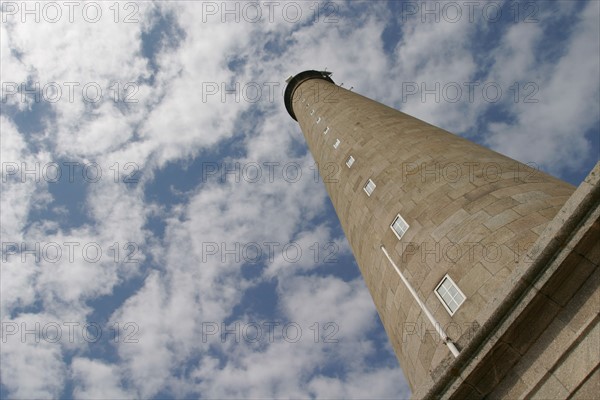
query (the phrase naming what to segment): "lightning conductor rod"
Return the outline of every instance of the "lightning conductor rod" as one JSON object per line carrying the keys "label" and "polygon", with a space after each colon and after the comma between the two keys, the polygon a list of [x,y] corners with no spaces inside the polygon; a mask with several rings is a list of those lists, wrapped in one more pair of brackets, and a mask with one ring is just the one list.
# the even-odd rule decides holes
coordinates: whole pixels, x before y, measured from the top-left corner
{"label": "lightning conductor rod", "polygon": [[381,249],[388,260],[392,265],[400,277],[402,281],[427,317],[443,341],[449,349],[454,356],[458,358],[459,352],[455,345],[442,328],[440,323],[436,321],[434,317],[430,312],[424,303],[421,301],[416,292],[404,276],[398,267],[395,263],[391,258],[383,245],[381,245]]}

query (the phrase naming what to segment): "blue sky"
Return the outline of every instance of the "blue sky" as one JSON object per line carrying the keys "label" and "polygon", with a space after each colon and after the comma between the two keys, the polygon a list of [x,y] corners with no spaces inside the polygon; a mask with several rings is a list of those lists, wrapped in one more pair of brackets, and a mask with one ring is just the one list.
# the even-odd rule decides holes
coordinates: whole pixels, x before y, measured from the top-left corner
{"label": "blue sky", "polygon": [[1,397],[18,398],[408,398],[410,391],[392,351],[299,128],[284,109],[285,78],[307,69],[328,69],[346,87],[578,185],[599,159],[599,4],[593,1],[513,2],[345,2],[122,2],[28,3],[28,14],[21,2],[2,2],[1,64],[2,98],[0,117],[2,178],[1,209]]}

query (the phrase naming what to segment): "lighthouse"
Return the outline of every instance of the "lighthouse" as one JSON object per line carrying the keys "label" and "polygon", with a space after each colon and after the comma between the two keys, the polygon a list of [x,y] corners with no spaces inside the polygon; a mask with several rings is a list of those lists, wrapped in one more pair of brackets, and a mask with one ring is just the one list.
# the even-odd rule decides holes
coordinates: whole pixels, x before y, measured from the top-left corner
{"label": "lighthouse", "polygon": [[[576,376],[577,383],[565,383],[552,375],[565,360],[540,366],[531,351],[548,330],[586,289],[585,309],[592,310],[598,297],[598,165],[579,188],[508,157],[337,85],[326,71],[308,70],[288,78],[284,97],[285,107],[302,131],[387,334],[415,398],[481,398],[485,396],[540,396],[555,385],[570,395],[598,379],[598,359],[593,360]],[[592,352],[598,329],[597,313],[589,313],[582,323],[588,333],[574,332],[555,353],[566,358],[577,342]],[[518,366],[536,376],[523,382],[524,377],[513,376]],[[567,279],[567,290],[559,285]]]}

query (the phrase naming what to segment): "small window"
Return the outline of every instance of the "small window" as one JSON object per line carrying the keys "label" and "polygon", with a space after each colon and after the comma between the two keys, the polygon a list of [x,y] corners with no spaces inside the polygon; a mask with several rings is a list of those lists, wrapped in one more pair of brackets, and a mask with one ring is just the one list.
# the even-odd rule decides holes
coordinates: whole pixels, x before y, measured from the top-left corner
{"label": "small window", "polygon": [[330,128],[327,126],[325,130],[324,129],[323,134],[327,134],[329,132]]}
{"label": "small window", "polygon": [[315,111],[316,110],[312,109],[310,114],[311,116],[314,115]]}
{"label": "small window", "polygon": [[376,187],[375,183],[371,180],[373,179],[369,179],[365,185],[363,189],[367,194],[370,197]]}
{"label": "small window", "polygon": [[316,121],[317,124],[319,124],[321,120],[321,117],[318,117],[318,119]]}
{"label": "small window", "polygon": [[336,149],[339,147],[339,146],[341,142],[339,139],[336,139],[336,141],[333,146],[335,150]]}
{"label": "small window", "polygon": [[353,156],[349,156],[349,157],[346,162],[347,167],[350,168],[353,164],[355,160]]}
{"label": "small window", "polygon": [[465,300],[466,297],[454,282],[447,274],[444,277],[435,289],[435,293],[446,309],[450,315],[453,315]]}
{"label": "small window", "polygon": [[409,226],[403,218],[398,214],[390,226],[392,230],[398,238],[400,240],[407,230],[408,230]]}

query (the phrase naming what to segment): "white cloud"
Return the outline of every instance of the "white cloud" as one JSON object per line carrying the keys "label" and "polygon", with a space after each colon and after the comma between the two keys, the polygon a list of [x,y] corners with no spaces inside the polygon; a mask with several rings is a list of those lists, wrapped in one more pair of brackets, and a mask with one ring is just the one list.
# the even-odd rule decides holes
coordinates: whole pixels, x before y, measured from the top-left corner
{"label": "white cloud", "polygon": [[36,154],[29,150],[24,136],[10,119],[3,115],[0,118],[0,124],[2,131],[0,156],[2,160],[2,192],[0,197],[3,210],[11,210],[11,213],[4,213],[1,230],[4,241],[19,241],[26,223],[29,212],[35,205],[35,199],[42,203],[48,200],[46,183],[41,170],[50,161],[48,152],[41,151]]}
{"label": "white cloud", "polygon": [[76,385],[73,391],[74,398],[79,399],[95,399],[99,400],[110,399],[130,399],[137,398],[137,394],[126,390],[122,388],[122,373],[117,367],[98,361],[79,357],[72,360],[71,365],[71,373]]}
{"label": "white cloud", "polygon": [[11,321],[3,320],[2,349],[2,381],[14,398],[37,399],[61,397],[66,376],[66,366],[63,360],[60,344],[53,343],[57,330],[52,326],[46,325],[50,323],[57,324],[57,320],[47,315],[40,315],[24,314]]}
{"label": "white cloud", "polygon": [[[2,131],[0,147],[2,164],[2,181],[0,195],[0,206],[2,210],[2,225],[0,229],[2,238],[2,293],[1,312],[4,317],[12,307],[26,307],[35,301],[36,295],[33,284],[37,272],[34,259],[35,255],[26,257],[24,261],[19,253],[24,241],[24,230],[27,224],[29,214],[36,205],[41,206],[47,203],[48,199],[47,187],[44,180],[40,177],[42,167],[46,164],[48,157],[47,153],[33,154],[27,149],[27,144],[24,138],[12,121],[2,115],[0,119],[0,127]],[[26,174],[26,170],[37,172]]]}
{"label": "white cloud", "polygon": [[392,368],[380,368],[372,371],[364,370],[360,370],[353,373],[344,380],[337,378],[318,376],[311,380],[308,387],[312,396],[322,399],[338,399],[342,398],[349,399],[410,399],[410,392],[400,377],[398,369]]}
{"label": "white cloud", "polygon": [[[420,10],[416,17],[403,20],[401,24],[403,35],[395,50],[395,58],[390,76],[385,80],[393,83],[395,90],[389,91],[387,85],[381,85],[388,93],[390,104],[395,104],[408,114],[424,120],[435,125],[458,133],[467,131],[475,126],[477,114],[480,110],[478,103],[469,101],[468,87],[463,83],[475,81],[474,77],[478,67],[472,50],[472,43],[470,39],[478,27],[485,23],[480,17],[471,22],[466,14],[456,22],[449,22],[445,19],[440,18],[440,22],[434,22],[431,15],[422,23]],[[463,92],[454,91],[457,85]],[[421,8],[425,7],[425,3],[421,3]]]}
{"label": "white cloud", "polygon": [[314,323],[315,314],[319,316],[323,322],[332,322],[339,326],[341,336],[347,339],[354,339],[363,337],[365,332],[374,324],[377,318],[373,307],[372,300],[366,288],[362,279],[349,282],[345,282],[335,277],[309,277],[298,276],[290,277],[280,283],[280,288],[282,307],[286,315],[292,320],[302,324],[309,324]]}
{"label": "white cloud", "polygon": [[540,101],[536,103],[512,103],[511,112],[515,114],[516,123],[495,123],[489,125],[490,134],[486,136],[486,142],[494,149],[524,162],[533,162],[556,174],[565,169],[578,170],[588,163],[591,157],[595,156],[585,135],[588,131],[597,129],[599,114],[597,105],[599,101],[598,87],[600,83],[600,64],[597,57],[589,56],[597,53],[599,33],[598,16],[598,2],[589,2],[569,39],[568,49],[555,64],[538,66],[527,54],[534,51],[539,37],[538,28],[525,29],[531,34],[520,35],[521,28],[516,27],[510,31],[497,54],[499,62],[495,65],[494,74],[509,79],[503,71],[505,65],[511,65],[516,57],[517,79],[535,77],[539,92],[535,97]]}
{"label": "white cloud", "polygon": [[2,60],[3,78],[2,76],[1,94],[3,104],[15,105],[21,109],[27,108],[27,103],[22,101],[21,96],[15,94],[18,90],[19,85],[27,80],[27,76],[29,72],[26,67],[13,52],[15,51],[14,47],[8,39],[9,35],[8,25],[3,23],[0,27],[0,50],[3,55]]}
{"label": "white cloud", "polygon": [[[283,311],[290,322],[282,322],[273,329],[275,340],[260,350],[245,342],[243,334],[241,342],[229,340],[221,346],[229,361],[222,367],[216,360],[205,357],[192,376],[200,381],[199,389],[206,397],[232,398],[265,397],[270,398],[289,397],[362,398],[366,397],[385,398],[400,398],[401,393],[407,394],[401,371],[397,368],[375,368],[371,371],[364,363],[364,358],[373,354],[374,346],[366,337],[373,327],[376,316],[370,297],[362,281],[358,280],[348,283],[332,277],[325,278],[292,276],[280,287]],[[314,369],[317,365],[322,369],[335,367],[338,375],[334,378],[321,375]],[[371,388],[368,396],[365,388]]]}

